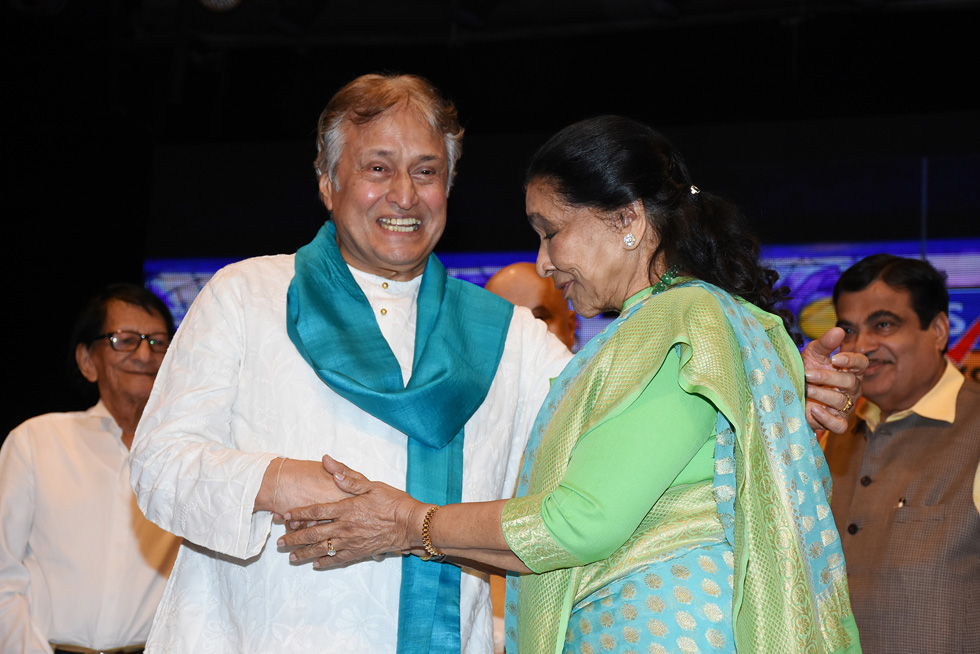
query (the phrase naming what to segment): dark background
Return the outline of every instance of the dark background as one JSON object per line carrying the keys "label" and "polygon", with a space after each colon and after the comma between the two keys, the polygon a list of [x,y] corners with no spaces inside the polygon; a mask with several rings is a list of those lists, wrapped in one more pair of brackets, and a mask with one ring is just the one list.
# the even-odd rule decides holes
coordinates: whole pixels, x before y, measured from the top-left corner
{"label": "dark background", "polygon": [[248,0],[225,12],[210,11],[196,0],[8,0],[3,8],[6,226],[3,368],[7,378],[0,435],[33,414],[86,406],[64,383],[68,336],[75,313],[97,288],[112,281],[141,281],[144,257],[237,256],[293,251],[311,238],[326,214],[318,204],[312,167],[316,118],[333,92],[359,74],[384,70],[424,74],[456,102],[467,133],[442,250],[529,249],[537,245],[523,218],[522,168],[529,155],[554,131],[577,119],[601,113],[627,114],[661,128],[686,154],[698,185],[729,195],[744,207],[765,243],[980,237],[980,104],[977,100],[980,16],[977,2],[858,0],[832,2],[649,0],[609,2],[456,0],[451,2]]}

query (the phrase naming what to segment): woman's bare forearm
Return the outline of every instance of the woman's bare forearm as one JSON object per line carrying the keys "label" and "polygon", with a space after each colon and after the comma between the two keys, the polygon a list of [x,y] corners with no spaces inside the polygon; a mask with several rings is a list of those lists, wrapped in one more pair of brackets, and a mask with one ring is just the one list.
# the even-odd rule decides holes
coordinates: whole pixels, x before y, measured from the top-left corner
{"label": "woman's bare forearm", "polygon": [[[488,502],[453,504],[440,507],[432,516],[429,527],[432,545],[435,549],[451,558],[477,562],[512,571],[526,573],[530,571],[510,548],[505,540],[501,526],[501,513],[506,500]],[[422,546],[421,534],[422,527],[418,526],[417,545]]]}

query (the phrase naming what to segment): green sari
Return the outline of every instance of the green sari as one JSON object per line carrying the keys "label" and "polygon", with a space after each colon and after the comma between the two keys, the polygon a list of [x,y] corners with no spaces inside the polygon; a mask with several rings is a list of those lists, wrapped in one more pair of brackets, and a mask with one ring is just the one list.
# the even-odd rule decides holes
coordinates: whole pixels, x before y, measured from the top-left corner
{"label": "green sari", "polygon": [[[654,296],[650,290],[631,299],[621,317],[577,355],[555,383],[540,414],[528,448],[516,498],[506,505],[501,521],[509,545],[531,569],[543,572],[509,580],[508,603],[508,652],[561,652],[573,607],[588,596],[660,561],[665,565],[680,552],[725,542],[732,548],[733,598],[729,617],[738,651],[811,652],[860,651],[849,603],[843,558],[828,503],[829,473],[803,412],[802,364],[779,318],[737,301],[711,285],[691,279]],[[581,561],[558,545],[541,515],[542,501],[559,486],[577,442],[638,398],[672,351],[681,359],[677,382],[685,391],[707,399],[718,411],[714,480],[668,488],[661,498],[650,498],[652,508],[631,536],[613,555],[598,561]],[[633,642],[610,643],[612,651],[630,651]]]}

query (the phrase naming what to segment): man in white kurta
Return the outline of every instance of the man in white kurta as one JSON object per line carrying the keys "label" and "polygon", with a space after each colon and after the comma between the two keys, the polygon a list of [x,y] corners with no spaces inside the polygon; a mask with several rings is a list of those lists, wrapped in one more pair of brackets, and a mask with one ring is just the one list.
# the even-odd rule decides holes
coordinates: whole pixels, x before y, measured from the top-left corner
{"label": "man in white kurta", "polygon": [[[290,563],[274,544],[285,528],[267,512],[252,513],[253,499],[266,466],[277,454],[299,459],[319,459],[325,451],[373,478],[403,489],[406,475],[406,437],[343,399],[326,386],[300,356],[285,332],[286,290],[293,273],[292,255],[248,260],[218,272],[187,315],[165,361],[139,431],[153,436],[134,446],[133,472],[142,506],[150,519],[186,538],[157,615],[148,648],[150,652],[395,652],[401,557],[359,563],[340,570],[320,571]],[[497,373],[485,402],[466,425],[463,500],[474,501],[507,497],[512,491],[526,438],[549,384],[568,359],[568,350],[523,308],[516,308]],[[398,283],[360,272],[353,275],[378,315],[382,332],[406,373],[412,362],[415,296],[419,280]],[[489,593],[483,576],[466,573],[462,576],[461,641],[465,652],[492,652]]]}
{"label": "man in white kurta", "polygon": [[[288,554],[275,546],[285,527],[270,513],[298,506],[289,491],[294,460],[318,462],[325,452],[376,479],[405,489],[407,468],[406,435],[336,394],[303,358],[287,333],[287,293],[295,272],[295,255],[251,259],[218,272],[191,307],[163,365],[139,429],[132,456],[132,479],[141,507],[151,521],[185,538],[148,641],[147,652],[396,652],[402,560],[399,555],[324,572],[289,562]],[[318,165],[324,202],[332,214],[339,249],[406,381],[411,377],[416,339],[416,301],[427,259],[444,227],[446,197],[456,155],[445,145],[463,130],[436,131],[413,103],[417,92],[364,123],[345,123],[339,159]],[[549,384],[571,355],[526,308],[513,310],[499,362],[482,405],[466,420],[462,462],[462,501],[507,498],[512,492],[526,439]],[[484,576],[466,571],[460,581],[459,649],[472,653],[492,651],[490,594]],[[369,76],[368,83],[396,90],[419,86],[415,78]],[[320,146],[324,157],[332,151],[329,142]],[[347,334],[365,328],[352,323]]]}

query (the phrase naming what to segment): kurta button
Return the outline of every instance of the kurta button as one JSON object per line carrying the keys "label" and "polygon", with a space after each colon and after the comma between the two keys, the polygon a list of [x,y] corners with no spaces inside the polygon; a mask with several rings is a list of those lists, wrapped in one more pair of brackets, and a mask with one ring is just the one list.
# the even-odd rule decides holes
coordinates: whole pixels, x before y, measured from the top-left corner
{"label": "kurta button", "polygon": [[380,309],[380,315],[386,315],[387,313],[387,309],[385,308]]}
{"label": "kurta button", "polygon": [[388,284],[387,282],[383,282],[382,285],[382,287],[383,289],[387,289],[389,285]]}
{"label": "kurta button", "polygon": [[856,524],[852,523],[847,528],[848,533],[852,535],[857,533],[859,529],[859,528]]}
{"label": "kurta button", "polygon": [[860,480],[861,485],[866,487],[872,483],[872,479],[868,476],[863,476]]}

